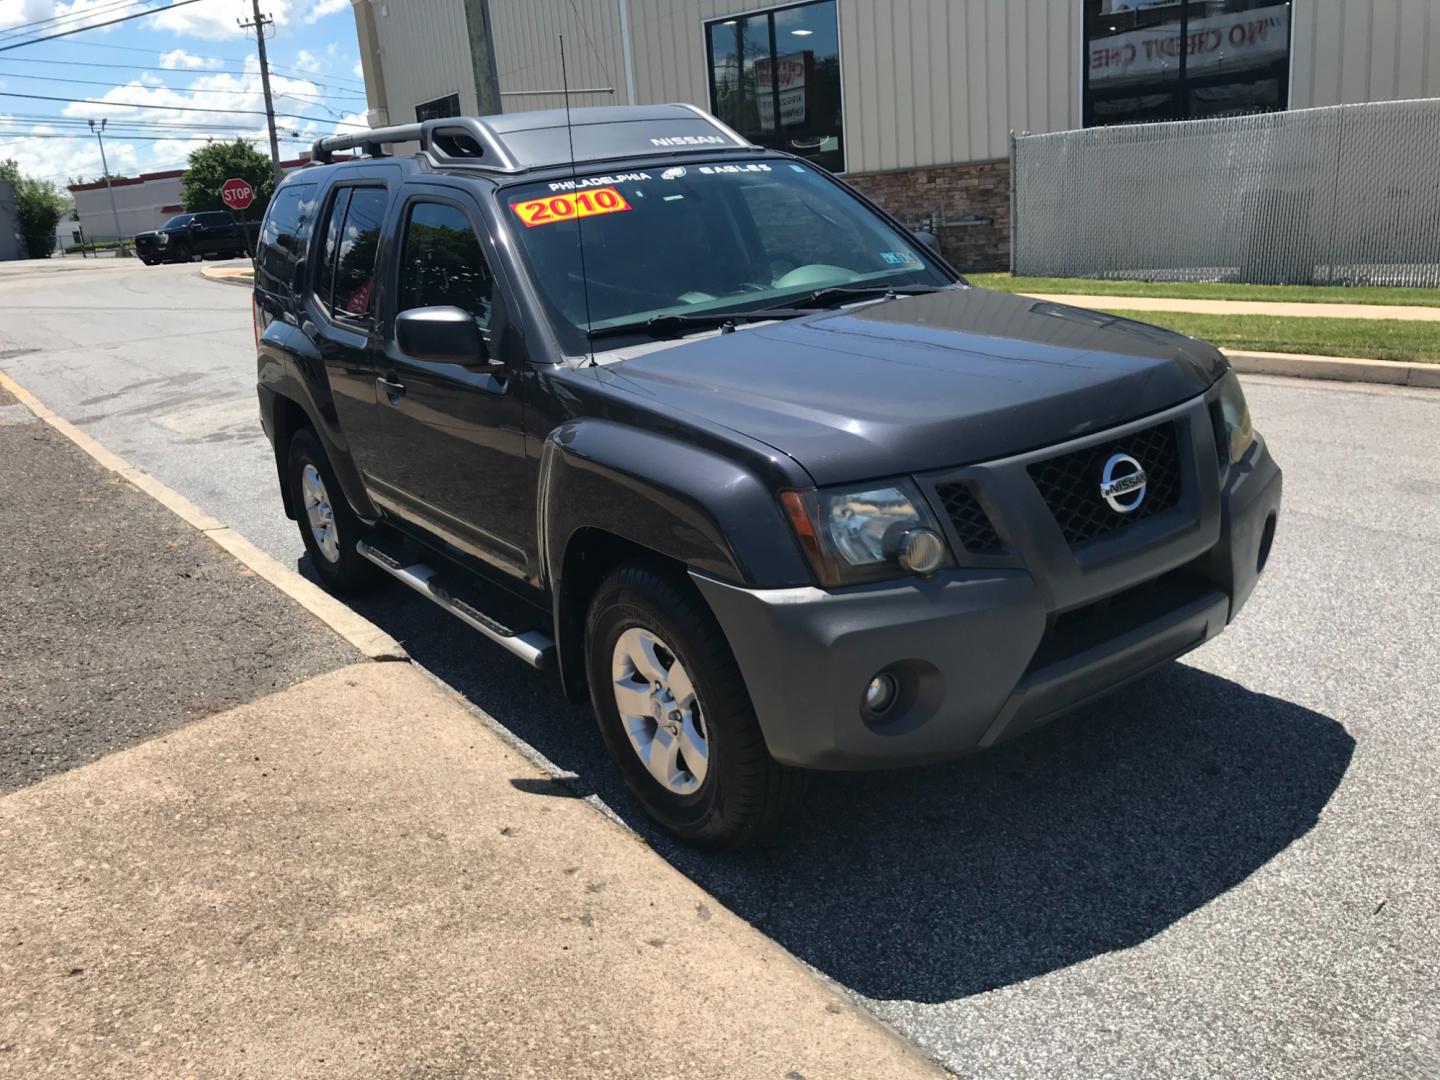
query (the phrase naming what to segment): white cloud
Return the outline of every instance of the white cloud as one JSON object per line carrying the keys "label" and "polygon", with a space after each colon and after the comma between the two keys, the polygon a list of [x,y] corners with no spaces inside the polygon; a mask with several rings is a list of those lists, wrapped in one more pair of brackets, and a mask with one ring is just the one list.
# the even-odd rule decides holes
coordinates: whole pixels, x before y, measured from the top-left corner
{"label": "white cloud", "polygon": [[302,49],[296,53],[292,63],[287,66],[309,73],[319,73],[323,66],[320,60],[310,50]]}
{"label": "white cloud", "polygon": [[364,76],[363,67],[361,61],[357,59],[354,64],[352,71],[354,77],[363,80]]}
{"label": "white cloud", "polygon": [[[237,23],[237,17],[247,17],[251,15],[250,5],[207,3],[168,8],[146,22],[151,25],[179,34],[214,40],[253,35],[253,30],[242,30]],[[285,26],[291,21],[296,0],[265,0],[264,13],[272,17],[278,26]]]}
{"label": "white cloud", "polygon": [[161,67],[168,69],[200,70],[217,68],[222,63],[216,58],[206,58],[189,53],[181,47],[161,54],[159,60]]}
{"label": "white cloud", "polygon": [[[53,0],[9,0],[9,2],[0,2],[0,29],[27,24],[63,15],[80,14],[102,6],[113,8],[113,0],[74,0],[70,4]],[[46,26],[33,28],[36,35],[64,28],[62,27]],[[104,21],[98,15],[96,21]]]}
{"label": "white cloud", "polygon": [[350,0],[318,0],[303,17],[306,24],[311,24],[331,15],[350,9]]}

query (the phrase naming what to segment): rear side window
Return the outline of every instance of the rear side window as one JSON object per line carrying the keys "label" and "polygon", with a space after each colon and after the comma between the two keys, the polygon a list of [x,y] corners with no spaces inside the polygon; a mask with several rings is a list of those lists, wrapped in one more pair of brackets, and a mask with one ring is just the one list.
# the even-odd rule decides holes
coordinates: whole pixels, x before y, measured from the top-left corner
{"label": "rear side window", "polygon": [[409,209],[400,264],[398,310],[437,306],[454,306],[471,313],[481,330],[489,328],[493,279],[476,235],[466,215],[455,206],[431,202],[415,202]]}
{"label": "rear side window", "polygon": [[373,316],[375,298],[374,276],[381,226],[388,201],[387,193],[384,188],[364,187],[338,190],[331,207],[316,286],[316,296],[333,317],[363,321]]}
{"label": "rear side window", "polygon": [[263,224],[256,261],[255,280],[256,289],[288,297],[298,288],[298,270],[304,263],[308,246],[315,199],[315,187],[312,183],[285,186],[275,195]]}

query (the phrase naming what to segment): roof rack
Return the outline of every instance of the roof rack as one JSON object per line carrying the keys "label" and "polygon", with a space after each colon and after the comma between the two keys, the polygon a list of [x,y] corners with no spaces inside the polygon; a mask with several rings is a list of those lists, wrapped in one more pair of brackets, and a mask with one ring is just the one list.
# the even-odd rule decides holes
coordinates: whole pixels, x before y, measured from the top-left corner
{"label": "roof rack", "polygon": [[386,157],[384,145],[418,141],[422,153],[441,163],[483,164],[488,169],[504,172],[522,171],[492,128],[480,117],[453,117],[372,129],[363,132],[325,137],[314,141],[311,158],[322,163],[331,163],[337,150],[359,149],[371,157]]}
{"label": "roof rack", "polygon": [[644,155],[705,152],[758,152],[762,150],[709,114],[689,103],[646,106],[607,106],[543,110],[486,117],[452,117],[327,137],[315,141],[311,154],[316,163],[331,163],[337,151],[358,149],[370,157],[385,157],[385,145],[418,142],[421,154],[439,167],[463,166],[507,174],[571,163],[616,160]]}

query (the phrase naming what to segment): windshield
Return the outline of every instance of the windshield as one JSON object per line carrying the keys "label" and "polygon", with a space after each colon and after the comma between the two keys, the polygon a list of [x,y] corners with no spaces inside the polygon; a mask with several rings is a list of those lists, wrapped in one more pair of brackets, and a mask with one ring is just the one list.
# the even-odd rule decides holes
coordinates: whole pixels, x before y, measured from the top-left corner
{"label": "windshield", "polygon": [[520,185],[500,192],[510,225],[566,349],[576,355],[585,351],[586,297],[582,284],[580,242],[582,237],[591,329],[613,333],[633,323],[637,339],[652,336],[644,322],[665,315],[694,315],[804,303],[815,291],[832,287],[943,286],[952,281],[932,260],[881,218],[810,166],[784,160],[689,164]]}
{"label": "windshield", "polygon": [[177,228],[182,227],[189,223],[193,216],[186,214],[173,217],[165,222],[161,229]]}

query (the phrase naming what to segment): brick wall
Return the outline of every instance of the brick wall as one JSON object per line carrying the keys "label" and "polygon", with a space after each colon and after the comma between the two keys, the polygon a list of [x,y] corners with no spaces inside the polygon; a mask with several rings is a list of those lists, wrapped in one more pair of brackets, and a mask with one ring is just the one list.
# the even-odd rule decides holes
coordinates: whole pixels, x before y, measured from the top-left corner
{"label": "brick wall", "polygon": [[[999,160],[847,175],[843,178],[908,226],[931,230],[939,237],[944,257],[962,271],[1008,270],[1010,246],[1009,192],[1009,160]],[[971,217],[989,218],[991,223],[982,225],[945,224]]]}

